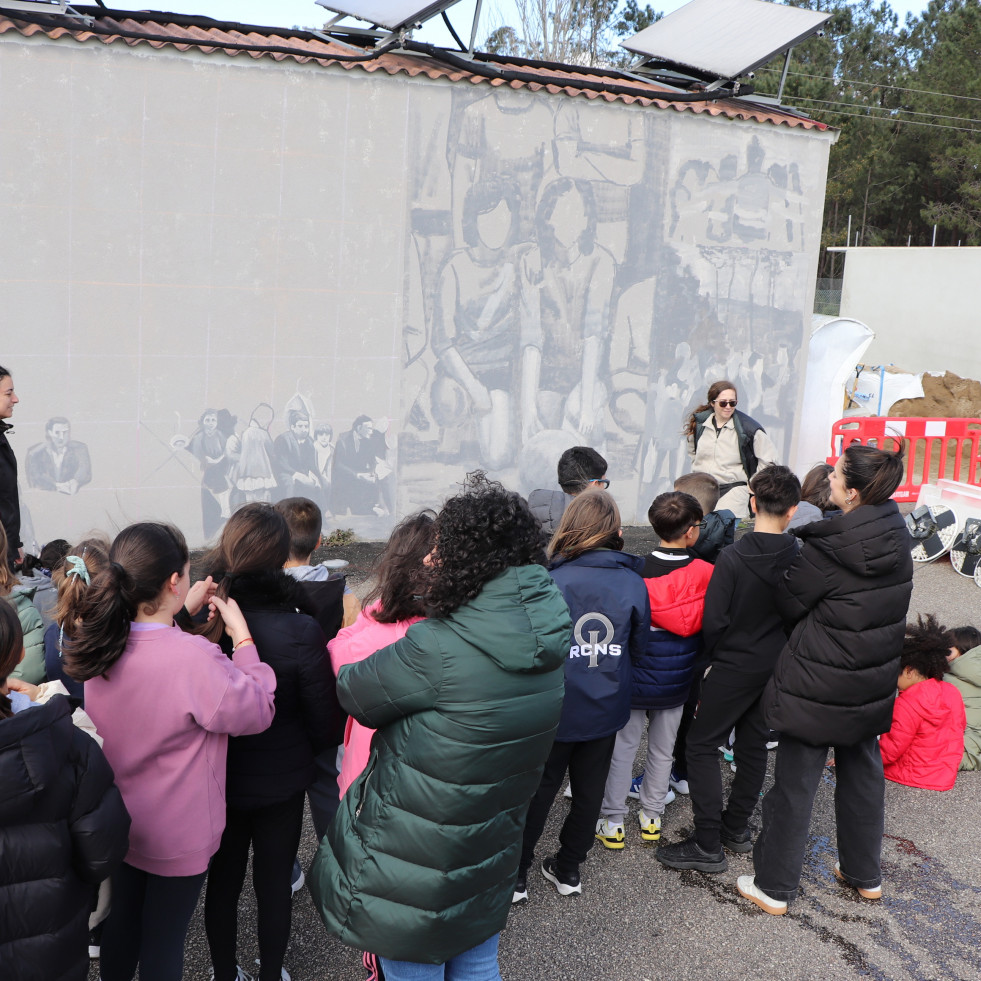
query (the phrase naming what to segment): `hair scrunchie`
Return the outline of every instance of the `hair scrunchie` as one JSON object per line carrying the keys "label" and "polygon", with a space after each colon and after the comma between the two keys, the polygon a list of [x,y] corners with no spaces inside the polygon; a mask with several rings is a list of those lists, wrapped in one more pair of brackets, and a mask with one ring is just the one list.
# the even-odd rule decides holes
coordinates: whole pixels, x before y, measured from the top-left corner
{"label": "hair scrunchie", "polygon": [[66,573],[66,578],[74,575],[79,577],[86,585],[90,585],[90,576],[84,561],[80,556],[70,555],[65,557],[65,562],[69,567]]}

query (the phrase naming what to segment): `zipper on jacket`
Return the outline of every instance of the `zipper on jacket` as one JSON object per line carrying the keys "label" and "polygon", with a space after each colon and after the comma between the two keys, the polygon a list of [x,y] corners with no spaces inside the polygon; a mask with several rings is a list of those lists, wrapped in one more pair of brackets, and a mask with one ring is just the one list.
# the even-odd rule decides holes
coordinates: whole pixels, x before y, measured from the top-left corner
{"label": "zipper on jacket", "polygon": [[372,774],[377,762],[377,756],[371,762],[370,766],[366,771],[361,790],[361,797],[355,812],[355,820],[359,817],[365,802],[368,782]]}

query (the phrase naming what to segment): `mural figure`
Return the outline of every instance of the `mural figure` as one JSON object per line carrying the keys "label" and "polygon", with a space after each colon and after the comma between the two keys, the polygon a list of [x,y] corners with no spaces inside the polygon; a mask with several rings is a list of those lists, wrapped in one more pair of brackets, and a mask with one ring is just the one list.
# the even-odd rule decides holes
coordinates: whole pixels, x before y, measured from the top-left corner
{"label": "mural figure", "polygon": [[351,430],[340,435],[337,441],[333,471],[332,503],[335,514],[375,514],[382,517],[390,512],[390,505],[384,502],[384,498],[390,498],[390,492],[385,485],[392,472],[385,459],[387,448],[383,433],[376,433],[372,419],[365,414],[354,419]]}
{"label": "mural figure", "polygon": [[233,510],[239,503],[256,501],[271,502],[277,483],[272,461],[276,451],[269,430],[275,416],[274,410],[266,403],[260,403],[252,413],[248,425],[241,435],[233,435],[227,440],[226,451],[232,464],[230,474]]}
{"label": "mural figure", "polygon": [[28,486],[69,495],[75,495],[81,487],[89,483],[92,478],[90,458],[86,444],[71,439],[71,427],[68,418],[58,416],[48,419],[45,428],[45,442],[29,448],[25,463]]}
{"label": "mural figure", "polygon": [[519,220],[518,188],[501,180],[489,180],[468,189],[463,210],[463,235],[467,247],[451,253],[441,269],[434,315],[433,347],[439,358],[432,393],[433,412],[442,428],[459,426],[461,407],[475,416],[481,456],[488,467],[499,468],[509,463],[514,450],[513,392],[522,320],[522,301],[528,297],[526,251],[513,248]]}
{"label": "mural figure", "polygon": [[229,479],[231,463],[226,450],[229,439],[234,436],[236,419],[227,409],[216,410],[209,408],[200,417],[197,429],[187,444],[185,449],[198,460],[202,468],[201,498],[203,530],[206,538],[210,538],[217,533],[223,523],[231,514],[231,485]]}
{"label": "mural figure", "polygon": [[316,472],[322,485],[324,516],[331,517],[331,490],[333,459],[335,447],[333,441],[333,429],[327,422],[317,423],[314,429],[314,450],[316,458]]}
{"label": "mural figure", "polygon": [[523,434],[526,438],[543,429],[568,429],[593,445],[601,445],[605,435],[604,410],[607,400],[605,339],[610,330],[616,267],[612,255],[596,241],[596,206],[590,183],[563,178],[549,184],[543,191],[536,215],[538,263],[534,278],[538,288],[537,327],[526,340],[528,367],[521,384],[537,394],[536,412],[523,418]]}
{"label": "mural figure", "polygon": [[274,442],[274,457],[278,487],[277,500],[297,496],[304,496],[323,506],[323,483],[318,472],[317,455],[310,433],[310,417],[299,409],[290,409],[287,416],[289,431],[278,435]]}

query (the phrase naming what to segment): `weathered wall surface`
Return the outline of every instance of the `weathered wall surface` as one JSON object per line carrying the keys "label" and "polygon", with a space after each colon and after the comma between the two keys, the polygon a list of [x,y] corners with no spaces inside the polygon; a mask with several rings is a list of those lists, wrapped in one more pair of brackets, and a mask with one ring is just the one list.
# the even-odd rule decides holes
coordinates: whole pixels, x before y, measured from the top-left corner
{"label": "weathered wall surface", "polygon": [[800,356],[812,299],[829,137],[820,133],[492,87],[89,44],[5,40],[0,46],[0,362],[12,368],[20,397],[13,443],[23,470],[23,497],[39,541],[152,516],[176,521],[196,544],[215,531],[238,501],[307,493],[335,511],[328,523],[380,538],[399,512],[440,502],[467,470],[482,466],[522,490],[553,483],[555,458],[567,446],[587,441],[605,453],[625,520],[643,519],[650,497],[687,469],[679,435],[684,415],[715,377],[727,375],[740,387],[740,405],[763,422],[788,457],[801,376]]}

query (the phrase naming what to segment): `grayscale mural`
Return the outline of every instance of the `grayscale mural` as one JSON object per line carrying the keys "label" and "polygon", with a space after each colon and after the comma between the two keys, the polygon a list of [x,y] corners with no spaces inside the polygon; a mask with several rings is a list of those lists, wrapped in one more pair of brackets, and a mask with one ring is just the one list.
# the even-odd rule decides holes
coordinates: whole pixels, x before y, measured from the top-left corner
{"label": "grayscale mural", "polygon": [[[651,498],[690,468],[680,432],[686,415],[718,376],[737,383],[741,407],[764,424],[789,460],[816,264],[830,134],[768,123],[538,90],[260,59],[195,58],[170,50],[5,37],[0,46],[0,93],[11,173],[58,173],[65,159],[73,160],[73,194],[63,207],[51,208],[49,181],[0,183],[0,301],[10,324],[43,324],[43,331],[12,330],[4,338],[4,363],[14,368],[20,400],[12,444],[22,463],[23,501],[40,542],[153,517],[178,523],[195,547],[211,539],[239,504],[304,494],[321,504],[327,527],[351,528],[362,538],[384,538],[399,515],[438,504],[478,466],[521,491],[554,486],[556,460],[566,447],[585,442],[603,452],[624,522],[644,521]],[[34,142],[40,105],[47,114],[43,158]]]}
{"label": "grayscale mural", "polygon": [[542,99],[530,93],[499,89],[487,94],[457,89],[444,116],[417,119],[409,212],[410,277],[419,302],[407,332],[404,428],[400,440],[400,481],[408,506],[425,501],[453,474],[481,465],[524,491],[554,484],[554,464],[564,448],[583,442],[606,455],[624,513],[643,516],[652,497],[690,469],[680,432],[685,419],[714,378],[729,377],[739,386],[741,404],[765,425],[786,454],[790,435],[780,418],[795,401],[804,324],[800,307],[816,242],[804,241],[807,220],[813,221],[790,144],[768,151],[759,137],[745,130],[738,150],[711,153],[678,161],[680,122],[663,113],[596,106],[579,99]]}

